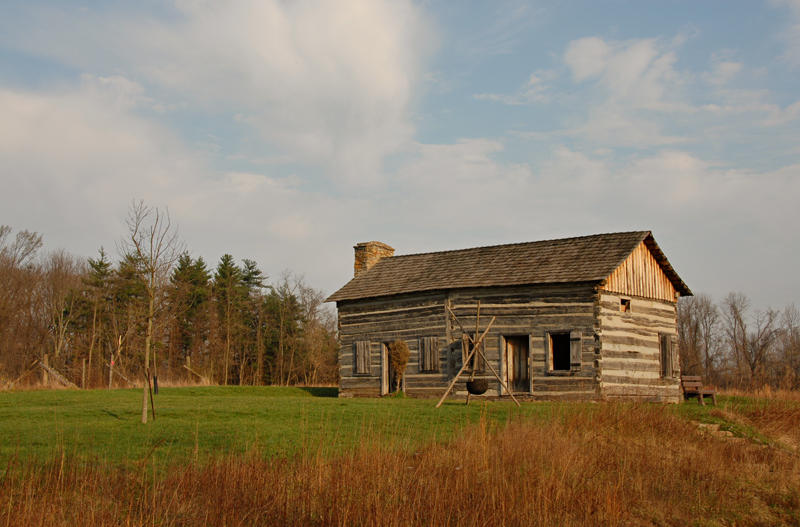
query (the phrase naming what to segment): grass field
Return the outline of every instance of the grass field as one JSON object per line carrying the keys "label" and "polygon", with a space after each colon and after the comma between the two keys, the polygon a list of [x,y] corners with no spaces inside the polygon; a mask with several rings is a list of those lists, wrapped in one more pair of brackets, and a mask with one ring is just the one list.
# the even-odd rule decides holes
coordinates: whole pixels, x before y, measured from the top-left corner
{"label": "grass field", "polygon": [[157,400],[158,420],[143,427],[139,421],[140,391],[36,391],[0,394],[0,526],[7,525],[471,525],[800,525],[800,399],[722,397],[719,406],[600,403],[525,403],[520,411],[508,402],[473,403],[450,401],[437,411],[432,400],[400,399],[337,399],[332,389],[203,387],[163,389]]}
{"label": "grass field", "polygon": [[428,441],[448,439],[469,423],[475,423],[484,412],[491,422],[504,422],[514,415],[532,415],[553,411],[549,405],[527,405],[520,412],[512,403],[500,402],[486,406],[449,401],[438,410],[434,406],[436,401],[404,398],[364,399],[337,399],[335,388],[247,387],[186,387],[182,388],[162,388],[156,399],[156,421],[141,425],[141,390],[59,390],[0,393],[0,461],[15,457],[45,460],[61,449],[74,457],[119,462],[141,459],[152,454],[161,463],[257,450],[268,456],[285,456],[312,449],[333,452],[351,448],[367,439],[399,447],[411,447]]}

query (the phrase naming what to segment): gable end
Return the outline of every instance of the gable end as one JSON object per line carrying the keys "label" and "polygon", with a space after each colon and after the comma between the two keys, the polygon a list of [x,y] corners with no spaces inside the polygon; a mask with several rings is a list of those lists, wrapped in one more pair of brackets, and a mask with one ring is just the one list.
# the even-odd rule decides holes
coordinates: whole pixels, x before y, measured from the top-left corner
{"label": "gable end", "polygon": [[679,296],[691,296],[691,292],[673,269],[651,235],[649,235],[614,269],[604,281],[602,288],[607,291],[621,294],[662,300],[671,302],[675,302]]}

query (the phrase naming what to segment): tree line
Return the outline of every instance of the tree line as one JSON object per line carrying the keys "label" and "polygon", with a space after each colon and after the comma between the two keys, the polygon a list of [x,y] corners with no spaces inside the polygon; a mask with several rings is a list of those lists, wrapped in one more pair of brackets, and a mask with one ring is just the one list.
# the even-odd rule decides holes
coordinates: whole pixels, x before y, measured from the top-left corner
{"label": "tree line", "polygon": [[24,230],[13,233],[11,227],[0,225],[0,388],[47,381],[66,382],[85,387],[140,385],[146,377],[156,383],[195,382],[244,385],[336,384],[338,377],[335,313],[323,305],[324,295],[288,271],[271,283],[255,261],[224,254],[213,267],[184,249],[166,212],[138,202],[132,204],[127,221],[128,232],[119,245],[119,256],[115,261],[101,248],[95,257],[83,259],[60,250],[42,254],[42,235]]}
{"label": "tree line", "polygon": [[[127,216],[127,232],[119,245],[115,261],[101,248],[94,258],[82,259],[60,249],[43,255],[41,234],[0,225],[0,388],[53,380],[87,387],[139,385],[143,380],[248,385],[328,384],[338,382],[336,318],[332,309],[323,306],[324,295],[287,271],[271,284],[255,261],[224,254],[214,267],[185,250],[166,212],[134,201]],[[800,390],[800,312],[793,304],[781,310],[754,310],[745,294],[731,293],[718,304],[704,294],[680,299],[677,308],[681,372],[699,375],[718,386],[750,389],[766,386]]]}
{"label": "tree line", "polygon": [[682,373],[701,375],[709,382],[719,386],[746,389],[757,389],[767,386],[786,389],[800,389],[800,313],[795,305],[790,305],[781,310],[769,309],[753,309],[749,298],[741,293],[731,293],[717,304],[708,296],[703,294],[682,298],[678,303],[678,331]]}

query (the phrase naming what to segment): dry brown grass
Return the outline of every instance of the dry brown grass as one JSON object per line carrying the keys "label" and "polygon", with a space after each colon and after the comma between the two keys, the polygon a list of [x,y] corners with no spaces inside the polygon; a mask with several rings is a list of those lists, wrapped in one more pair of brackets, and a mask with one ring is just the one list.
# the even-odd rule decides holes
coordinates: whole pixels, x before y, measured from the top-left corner
{"label": "dry brown grass", "polygon": [[266,459],[257,451],[245,456],[219,458],[209,464],[176,466],[159,476],[149,464],[132,469],[114,469],[76,464],[62,455],[45,466],[13,467],[0,481],[0,525],[458,525],[800,525],[800,459],[795,452],[740,440],[702,436],[695,426],[661,406],[604,404],[557,408],[549,420],[511,422],[492,433],[483,421],[452,442],[430,445],[416,452],[390,449],[370,440],[350,454],[330,458],[311,450],[293,459]]}
{"label": "dry brown grass", "polygon": [[791,390],[779,388],[775,388],[765,385],[763,387],[751,390],[744,390],[732,388],[728,388],[720,391],[721,395],[732,396],[747,397],[761,399],[793,401],[800,401],[800,390]]}
{"label": "dry brown grass", "polygon": [[786,400],[779,400],[764,404],[757,404],[745,409],[741,410],[741,414],[757,429],[767,436],[780,442],[800,453],[800,405],[795,402]]}

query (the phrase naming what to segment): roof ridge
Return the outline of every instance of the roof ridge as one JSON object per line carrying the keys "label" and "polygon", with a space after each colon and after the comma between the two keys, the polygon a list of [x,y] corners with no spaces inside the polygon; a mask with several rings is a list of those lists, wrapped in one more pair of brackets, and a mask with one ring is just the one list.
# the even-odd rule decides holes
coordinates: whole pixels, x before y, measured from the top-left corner
{"label": "roof ridge", "polygon": [[476,246],[458,249],[451,249],[439,251],[433,251],[394,255],[390,257],[381,258],[381,261],[390,259],[395,260],[407,257],[462,252],[479,249],[483,249],[520,246],[540,243],[544,243],[560,241],[569,241],[580,240],[597,237],[628,234],[641,234],[645,237],[652,232],[649,230],[636,230],[634,231],[623,231],[593,234],[591,235],[575,236],[563,238],[555,238],[522,242],[518,242],[480,246]]}

